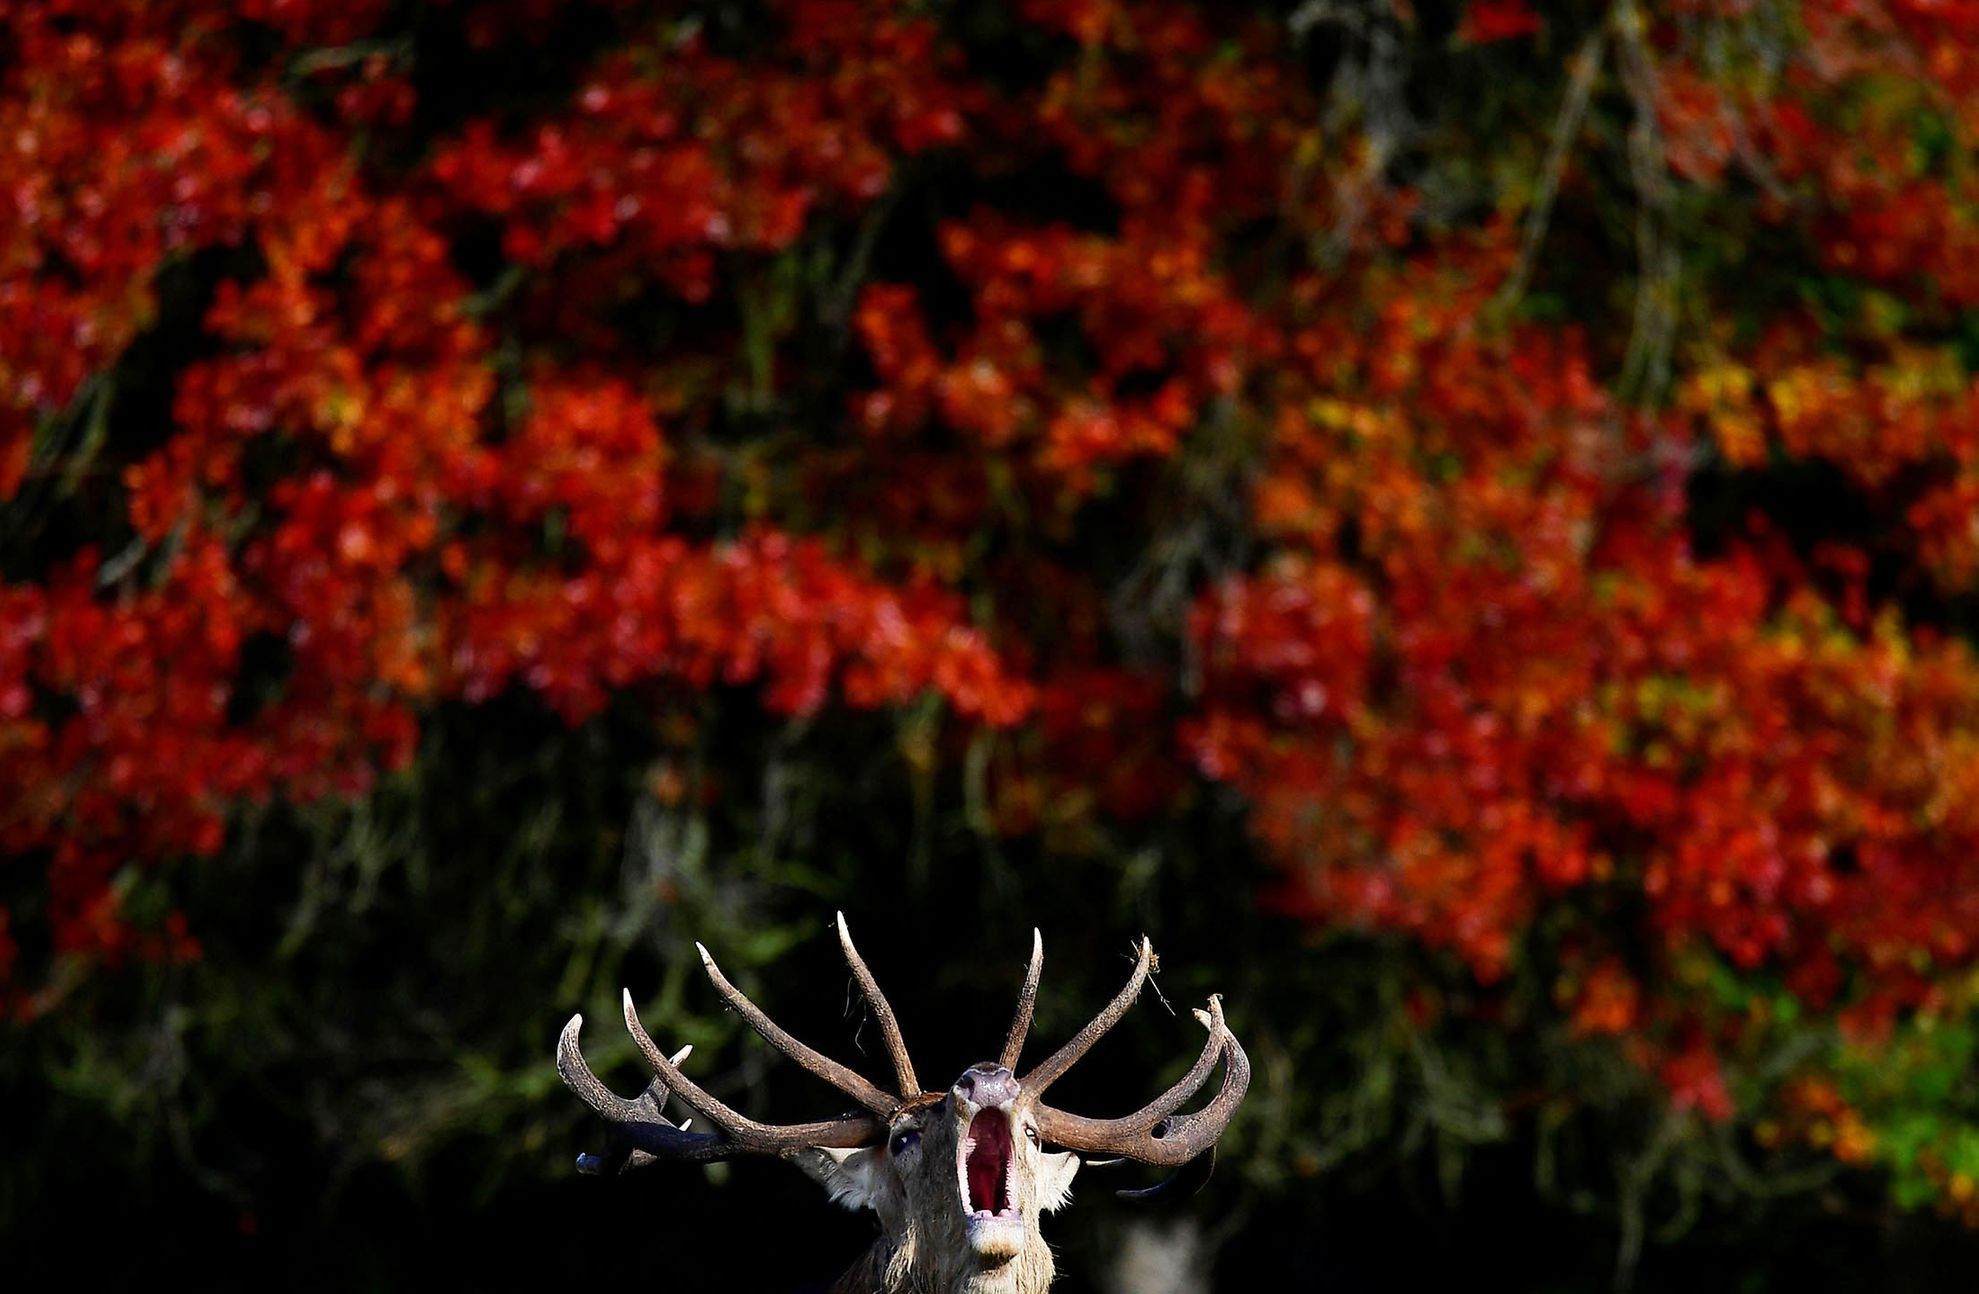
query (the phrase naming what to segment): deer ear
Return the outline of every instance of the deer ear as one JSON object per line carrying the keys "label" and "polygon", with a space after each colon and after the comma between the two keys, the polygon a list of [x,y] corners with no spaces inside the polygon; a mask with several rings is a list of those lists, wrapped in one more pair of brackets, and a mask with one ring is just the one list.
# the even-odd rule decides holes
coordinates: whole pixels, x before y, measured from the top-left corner
{"label": "deer ear", "polygon": [[1040,1155],[1037,1176],[1038,1197],[1041,1210],[1047,1212],[1054,1211],[1069,1200],[1072,1181],[1082,1162],[1074,1151],[1058,1152]]}
{"label": "deer ear", "polygon": [[806,1173],[825,1187],[832,1201],[849,1209],[877,1209],[884,1176],[888,1168],[885,1147],[847,1149],[814,1147],[806,1150],[797,1157],[798,1164]]}

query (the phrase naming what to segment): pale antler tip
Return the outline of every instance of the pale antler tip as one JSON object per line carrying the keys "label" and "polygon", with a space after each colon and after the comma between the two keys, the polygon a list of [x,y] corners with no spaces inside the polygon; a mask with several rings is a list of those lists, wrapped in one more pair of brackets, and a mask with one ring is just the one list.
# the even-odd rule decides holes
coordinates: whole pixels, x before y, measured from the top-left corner
{"label": "pale antler tip", "polygon": [[896,1018],[877,982],[856,949],[841,909],[835,913],[842,951],[878,1024],[894,1068],[901,1097],[912,1097],[921,1091]]}
{"label": "pale antler tip", "polygon": [[693,1052],[693,1044],[686,1044],[670,1058],[669,1063],[677,1067]]}
{"label": "pale antler tip", "polygon": [[712,965],[713,961],[712,957],[705,945],[696,940],[694,945],[704,965]]}
{"label": "pale antler tip", "polygon": [[579,1012],[573,1015],[560,1032],[556,1054],[557,1067],[560,1074],[565,1074],[574,1056],[576,1065],[583,1065],[579,1038],[583,1017]]}

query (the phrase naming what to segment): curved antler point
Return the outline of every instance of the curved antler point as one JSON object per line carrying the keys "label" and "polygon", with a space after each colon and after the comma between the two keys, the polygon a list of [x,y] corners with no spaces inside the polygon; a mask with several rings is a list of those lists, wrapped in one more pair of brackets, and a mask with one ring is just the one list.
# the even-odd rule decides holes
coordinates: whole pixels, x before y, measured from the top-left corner
{"label": "curved antler point", "polygon": [[896,1017],[872,973],[855,947],[842,911],[835,913],[842,952],[878,1024],[894,1069],[900,1096],[910,1098],[918,1094],[921,1090]]}
{"label": "curved antler point", "polygon": [[1042,968],[1043,951],[1041,931],[1034,926],[1032,948],[1016,1008],[999,1062],[1007,1068],[1015,1069],[1030,1029],[1035,1007],[1035,999]]}
{"label": "curved antler point", "polygon": [[582,1013],[572,1015],[560,1032],[556,1053],[556,1064],[560,1075],[568,1076],[568,1067],[573,1064],[579,1068],[588,1069],[583,1060],[579,1038],[583,1018]]}

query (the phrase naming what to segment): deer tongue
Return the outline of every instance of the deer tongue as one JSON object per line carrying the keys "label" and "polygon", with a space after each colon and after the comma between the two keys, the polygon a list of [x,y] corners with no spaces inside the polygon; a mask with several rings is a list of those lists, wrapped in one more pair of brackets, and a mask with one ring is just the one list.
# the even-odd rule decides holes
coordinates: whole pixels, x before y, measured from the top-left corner
{"label": "deer tongue", "polygon": [[966,1172],[970,1210],[1001,1214],[1011,1207],[1009,1196],[1009,1170],[1013,1142],[1008,1116],[1000,1110],[990,1109],[975,1114],[969,1127]]}

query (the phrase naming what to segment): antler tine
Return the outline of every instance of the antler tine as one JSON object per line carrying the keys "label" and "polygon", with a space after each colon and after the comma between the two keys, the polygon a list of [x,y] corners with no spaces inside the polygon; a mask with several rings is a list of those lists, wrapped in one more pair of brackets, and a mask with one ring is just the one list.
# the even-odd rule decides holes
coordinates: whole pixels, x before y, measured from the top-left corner
{"label": "antler tine", "polygon": [[[1250,1074],[1248,1057],[1225,1023],[1220,997],[1211,997],[1209,1011],[1195,1011],[1196,1018],[1211,1032],[1209,1046],[1192,1070],[1155,1101],[1134,1114],[1116,1120],[1097,1120],[1071,1115],[1040,1103],[1036,1108],[1040,1134],[1046,1141],[1082,1152],[1117,1154],[1151,1164],[1172,1166],[1188,1163],[1214,1146],[1247,1090]],[[1200,1088],[1219,1057],[1226,1071],[1219,1093],[1202,1110],[1177,1120],[1168,1116]]]}
{"label": "antler tine", "polygon": [[1135,999],[1149,974],[1154,958],[1151,941],[1144,936],[1140,943],[1135,967],[1125,987],[1089,1024],[1051,1056],[1022,1077],[1021,1085],[1035,1099],[1083,1057],[1098,1040],[1117,1023]]}
{"label": "antler tine", "polygon": [[[1077,1120],[1082,1134],[1110,1142],[1131,1136],[1152,1126],[1181,1106],[1203,1086],[1214,1069],[1224,1049],[1224,1031],[1219,1017],[1197,1010],[1195,1015],[1210,1030],[1204,1049],[1194,1065],[1166,1091],[1135,1113],[1118,1119],[1102,1120],[1065,1116]],[[1051,1107],[1039,1104],[1040,1115]],[[1220,1011],[1220,1006],[1213,1006],[1213,1010]]]}
{"label": "antler tine", "polygon": [[[657,1047],[641,1025],[629,991],[623,991],[623,1010],[627,1029],[650,1067],[681,1100],[716,1126],[720,1134],[685,1134],[668,1127],[676,1136],[659,1138],[659,1148],[639,1142],[638,1146],[659,1158],[717,1159],[742,1154],[771,1154],[787,1157],[809,1147],[850,1148],[873,1144],[884,1138],[886,1125],[869,1113],[831,1120],[791,1125],[766,1125],[747,1118],[712,1096],[684,1075]],[[693,1139],[691,1147],[678,1144],[680,1137]],[[593,1105],[610,1120],[613,1113]],[[568,1029],[572,1042],[575,1046],[574,1029]]]}
{"label": "antler tine", "polygon": [[[636,1100],[619,1097],[597,1078],[583,1058],[579,1037],[583,1018],[580,1013],[569,1020],[560,1035],[555,1064],[564,1082],[585,1104],[607,1121],[609,1144],[605,1155],[579,1155],[578,1170],[594,1174],[622,1170],[629,1162],[637,1167],[660,1158],[695,1160],[721,1158],[722,1139],[711,1134],[693,1134],[667,1120],[662,1111],[670,1091],[657,1076]],[[693,1050],[686,1046],[671,1059],[674,1066]]]}
{"label": "antler tine", "polygon": [[697,942],[696,947],[711,982],[727,1003],[767,1042],[809,1072],[829,1083],[867,1109],[884,1118],[890,1118],[900,1107],[901,1099],[888,1094],[856,1072],[807,1046],[784,1031],[723,976],[706,947]]}
{"label": "antler tine", "polygon": [[1026,976],[1020,992],[1015,1012],[1000,1058],[1001,1066],[1014,1070],[1026,1040],[1033,1016],[1037,991],[1041,977],[1043,950],[1040,930],[1034,928],[1033,948]]}
{"label": "antler tine", "polygon": [[[583,1015],[575,1014],[566,1024],[560,1035],[556,1057],[557,1070],[567,1086],[595,1112],[610,1120],[623,1121],[636,1119],[647,1113],[657,1113],[671,1093],[659,1078],[655,1078],[639,1098],[628,1100],[613,1093],[590,1069],[582,1054],[580,1037]],[[693,1051],[691,1045],[681,1049],[670,1061],[676,1065]]]}
{"label": "antler tine", "polygon": [[878,1024],[895,1072],[901,1097],[910,1099],[920,1094],[921,1090],[895,1015],[873,976],[854,946],[843,913],[837,915],[837,927],[843,952]]}

